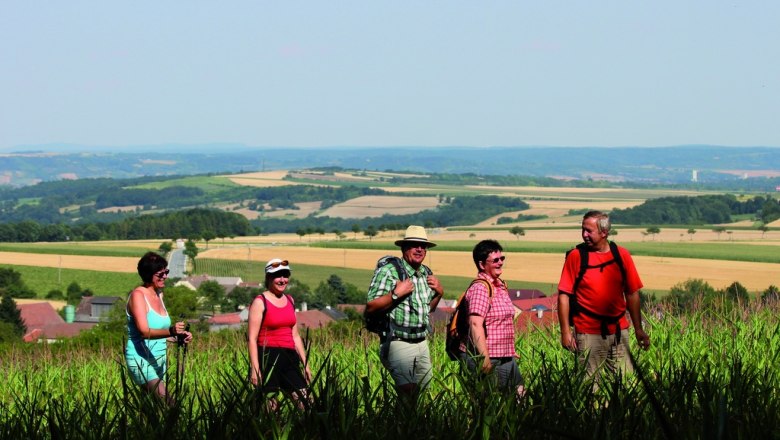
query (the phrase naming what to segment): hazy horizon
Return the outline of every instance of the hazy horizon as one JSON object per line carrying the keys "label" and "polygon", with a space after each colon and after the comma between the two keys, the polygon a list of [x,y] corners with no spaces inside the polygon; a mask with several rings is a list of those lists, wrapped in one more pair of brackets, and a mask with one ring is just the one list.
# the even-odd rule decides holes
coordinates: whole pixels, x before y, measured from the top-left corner
{"label": "hazy horizon", "polygon": [[[526,145],[504,146],[500,145],[482,146],[453,145],[441,146],[401,145],[382,145],[366,146],[352,145],[330,146],[289,146],[279,145],[257,146],[235,143],[212,142],[185,144],[179,143],[132,145],[88,145],[56,143],[37,145],[22,145],[14,147],[0,147],[0,153],[7,154],[61,153],[66,154],[89,153],[133,153],[158,151],[203,154],[212,154],[222,152],[230,152],[273,151],[279,148],[294,150],[351,150],[374,149],[426,150],[430,149],[435,150],[448,149],[463,150],[516,149],[520,150],[571,149],[685,149],[692,148],[711,149],[780,149],[780,146],[754,145],[673,145],[643,146],[619,145],[614,146],[594,145],[573,146],[569,145]],[[178,151],[185,147],[188,151]]]}

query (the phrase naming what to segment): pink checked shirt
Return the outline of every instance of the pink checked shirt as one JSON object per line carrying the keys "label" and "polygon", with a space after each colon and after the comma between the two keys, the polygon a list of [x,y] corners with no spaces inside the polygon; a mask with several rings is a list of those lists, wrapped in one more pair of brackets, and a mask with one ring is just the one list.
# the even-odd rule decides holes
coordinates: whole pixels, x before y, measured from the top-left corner
{"label": "pink checked shirt", "polygon": [[500,279],[493,279],[484,272],[479,272],[478,278],[484,279],[493,284],[494,288],[494,295],[491,303],[486,286],[482,283],[474,283],[467,292],[465,298],[468,302],[469,315],[478,315],[485,318],[488,354],[492,358],[516,356],[515,345],[514,320],[515,308],[503,283]]}

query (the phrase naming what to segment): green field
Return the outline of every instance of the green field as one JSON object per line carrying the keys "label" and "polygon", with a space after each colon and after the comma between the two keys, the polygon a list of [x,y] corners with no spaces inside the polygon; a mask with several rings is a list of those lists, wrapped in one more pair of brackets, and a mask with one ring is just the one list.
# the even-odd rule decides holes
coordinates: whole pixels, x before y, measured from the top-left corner
{"label": "green field", "polygon": [[[98,242],[43,243],[0,243],[0,252],[17,252],[46,254],[99,256],[118,257],[139,257],[148,251],[157,251],[157,246],[152,245],[147,241],[136,244],[126,243],[121,246],[109,245],[102,245]],[[160,239],[160,244],[164,241]]]}
{"label": "green field", "polygon": [[70,283],[75,281],[83,289],[89,289],[97,296],[124,296],[140,283],[139,275],[132,273],[123,273],[42,267],[22,266],[9,266],[22,275],[22,279],[27,286],[37,293],[38,298],[43,298],[50,290],[59,290],[64,293]]}
{"label": "green field", "polygon": [[361,331],[359,322],[347,322],[304,333],[314,378],[312,385],[313,407],[299,412],[284,398],[281,413],[266,413],[263,396],[255,393],[246,381],[246,344],[243,330],[196,334],[187,355],[170,347],[168,388],[180,404],[171,408],[140,393],[124,376],[122,334],[97,340],[94,336],[56,344],[0,345],[0,438],[58,438],[189,439],[193,438],[344,439],[422,438],[429,439],[500,439],[523,438],[546,439],[622,439],[779,438],[780,429],[780,327],[777,309],[763,309],[746,316],[739,311],[656,317],[648,316],[646,327],[654,343],[648,352],[639,352],[631,338],[638,374],[624,378],[608,377],[595,392],[571,353],[560,348],[558,328],[530,328],[515,340],[527,393],[522,401],[490,391],[489,386],[459,372],[458,363],[447,361],[440,328],[429,338],[435,377],[415,408],[397,407],[395,391],[378,357],[376,337]]}
{"label": "green field", "polygon": [[177,186],[195,187],[201,189],[208,194],[213,194],[228,189],[242,187],[230,181],[227,177],[217,176],[189,176],[186,177],[158,182],[153,182],[135,186],[134,188],[147,189],[160,189]]}

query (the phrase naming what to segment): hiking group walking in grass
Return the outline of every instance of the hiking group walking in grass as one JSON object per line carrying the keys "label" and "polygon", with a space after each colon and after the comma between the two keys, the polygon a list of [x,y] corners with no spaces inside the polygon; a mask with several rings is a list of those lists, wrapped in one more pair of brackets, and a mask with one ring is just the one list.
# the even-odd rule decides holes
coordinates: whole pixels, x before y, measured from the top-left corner
{"label": "hiking group walking in grass", "polygon": [[[642,325],[638,290],[643,286],[629,252],[609,241],[610,222],[607,214],[592,210],[583,217],[581,232],[583,243],[567,254],[558,287],[558,313],[563,347],[574,352],[591,377],[604,367],[611,373],[634,371],[628,354],[629,322],[624,315],[628,310],[640,348],[648,349],[650,340]],[[444,293],[441,283],[424,262],[435,243],[429,240],[424,227],[412,225],[395,244],[401,249],[401,257],[389,256],[380,259],[368,288],[365,315],[368,329],[380,335],[378,357],[392,379],[401,400],[414,404],[420,392],[427,388],[434,374],[428,339],[431,329],[430,315],[437,307]],[[500,243],[494,240],[482,240],[475,245],[471,255],[478,274],[458,301],[450,328],[455,339],[446,343],[451,358],[460,362],[461,372],[468,382],[483,382],[492,389],[512,394],[520,401],[525,394],[525,384],[517,362],[515,321],[518,313],[511,301],[506,283],[501,278],[507,260]],[[290,280],[291,268],[287,260],[274,258],[265,265],[265,290],[252,301],[249,310],[247,341],[249,368],[248,380],[267,399],[267,407],[274,411],[279,405],[273,396],[280,391],[290,395],[301,409],[312,402],[309,387],[313,379],[305,348],[298,329],[293,298],[285,292]],[[130,294],[127,310],[129,340],[126,349],[127,367],[134,382],[172,402],[165,387],[165,342],[169,339],[186,345],[193,339],[182,321],[172,325],[163,302],[162,289],[168,273],[165,258],[148,252],[138,263],[138,271],[144,283]]]}

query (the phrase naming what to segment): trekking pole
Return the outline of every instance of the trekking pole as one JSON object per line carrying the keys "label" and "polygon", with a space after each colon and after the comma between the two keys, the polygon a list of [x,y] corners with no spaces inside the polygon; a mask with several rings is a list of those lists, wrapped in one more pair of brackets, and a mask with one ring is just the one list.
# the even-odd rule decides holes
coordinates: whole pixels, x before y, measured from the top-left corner
{"label": "trekking pole", "polygon": [[[177,342],[177,397],[181,387],[181,385],[184,379],[185,368],[188,350],[188,346],[185,342],[186,334],[176,334]],[[189,332],[190,328],[190,324],[186,323],[185,327],[185,331]],[[184,318],[183,314],[180,318]]]}

